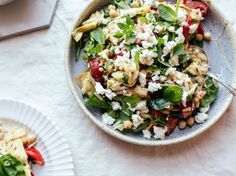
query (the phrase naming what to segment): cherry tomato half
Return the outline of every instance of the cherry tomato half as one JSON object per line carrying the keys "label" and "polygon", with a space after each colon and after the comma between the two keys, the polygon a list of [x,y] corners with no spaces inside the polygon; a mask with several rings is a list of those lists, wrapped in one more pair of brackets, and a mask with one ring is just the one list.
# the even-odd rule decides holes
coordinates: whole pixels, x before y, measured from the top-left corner
{"label": "cherry tomato half", "polygon": [[203,1],[189,1],[186,3],[186,7],[187,6],[192,9],[200,9],[202,13],[202,14],[204,18],[207,14],[209,8],[208,4]]}
{"label": "cherry tomato half", "polygon": [[95,81],[100,82],[103,80],[102,74],[103,74],[102,68],[103,69],[101,65],[100,66],[100,61],[98,57],[94,59],[91,59],[88,61],[90,69],[90,71],[92,75],[95,80]]}
{"label": "cherry tomato half", "polygon": [[45,163],[45,162],[41,154],[38,150],[33,147],[27,147],[29,148],[25,148],[26,154],[27,152],[28,157],[38,164],[40,165],[44,165]]}

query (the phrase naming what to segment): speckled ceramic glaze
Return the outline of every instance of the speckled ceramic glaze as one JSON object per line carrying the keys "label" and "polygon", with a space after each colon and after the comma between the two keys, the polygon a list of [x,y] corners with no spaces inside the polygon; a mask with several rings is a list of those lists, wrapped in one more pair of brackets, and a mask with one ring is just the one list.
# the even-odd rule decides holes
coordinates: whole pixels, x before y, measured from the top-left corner
{"label": "speckled ceramic glaze", "polygon": [[[203,132],[213,125],[223,114],[229,106],[233,97],[226,89],[220,86],[218,97],[212,106],[209,112],[209,119],[204,123],[181,131],[177,127],[173,134],[164,140],[148,140],[143,138],[141,134],[139,135],[131,133],[123,134],[115,130],[111,127],[104,125],[101,120],[101,114],[98,110],[85,106],[80,89],[75,82],[75,78],[87,68],[87,63],[80,58],[76,63],[75,58],[76,53],[75,50],[75,43],[70,35],[67,49],[66,50],[65,64],[66,72],[70,88],[79,105],[92,121],[107,133],[119,139],[136,144],[150,146],[158,146],[179,143],[194,137]],[[213,39],[211,43],[205,43],[204,48],[209,58],[210,70],[211,72],[219,75],[220,79],[236,87],[236,54],[235,35],[232,28],[216,8],[215,8],[213,4],[204,24],[205,31],[208,31],[212,33]],[[89,17],[90,14],[95,11],[102,8],[105,4],[109,4],[110,0],[93,0],[81,15],[77,21],[72,31],[84,20]]]}

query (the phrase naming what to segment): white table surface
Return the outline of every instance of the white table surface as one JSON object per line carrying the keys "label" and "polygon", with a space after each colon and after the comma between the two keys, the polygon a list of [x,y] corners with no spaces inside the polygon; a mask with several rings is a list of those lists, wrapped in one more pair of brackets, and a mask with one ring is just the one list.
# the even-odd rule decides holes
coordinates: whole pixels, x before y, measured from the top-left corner
{"label": "white table surface", "polygon": [[[30,104],[46,114],[60,127],[68,141],[73,153],[76,175],[87,176],[127,176],[131,175],[148,176],[166,176],[170,175],[175,176],[193,176],[197,175],[206,176],[215,176],[220,175],[229,176],[236,175],[236,98],[233,102],[228,110],[217,124],[203,134],[187,142],[167,147],[142,147],[129,144],[110,137],[95,126],[78,107],[68,87],[64,69],[64,52],[67,39],[73,23],[89,1],[83,0],[60,0],[53,23],[50,29],[43,30],[6,40],[0,42],[0,97],[17,100]],[[235,0],[214,0],[214,2],[221,10],[233,25],[236,30],[236,5]]]}

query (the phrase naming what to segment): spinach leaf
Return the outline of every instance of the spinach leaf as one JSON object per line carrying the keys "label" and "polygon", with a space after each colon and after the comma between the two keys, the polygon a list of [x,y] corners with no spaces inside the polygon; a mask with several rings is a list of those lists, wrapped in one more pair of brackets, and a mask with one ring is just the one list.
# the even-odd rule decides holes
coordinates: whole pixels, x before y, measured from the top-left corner
{"label": "spinach leaf", "polygon": [[204,44],[204,41],[203,40],[201,41],[196,40],[196,38],[192,38],[189,42],[191,45],[195,45],[201,47],[199,48],[203,48]]}
{"label": "spinach leaf", "polygon": [[156,116],[155,120],[153,121],[153,125],[156,125],[154,126],[158,125],[162,127],[164,127],[166,123],[166,118],[163,116]]}
{"label": "spinach leaf", "polygon": [[148,120],[146,120],[146,121],[137,127],[138,128],[133,127],[132,129],[135,133],[139,132],[144,129],[145,129],[150,125],[150,121]]}
{"label": "spinach leaf", "polygon": [[96,41],[100,44],[102,45],[105,44],[105,36],[101,28],[97,28],[99,29],[96,29],[90,32],[90,35],[91,39],[95,40]]}
{"label": "spinach leaf", "polygon": [[183,54],[179,56],[179,64],[182,64],[189,60],[190,60],[190,58],[189,54]]}
{"label": "spinach leaf", "polygon": [[128,103],[133,107],[135,107],[141,100],[141,98],[136,96],[127,96],[123,98],[124,102]]}
{"label": "spinach leaf", "polygon": [[26,174],[24,170],[24,166],[22,162],[18,160],[14,157],[8,154],[1,156],[0,159],[0,163],[2,170],[1,172],[7,173],[2,176],[26,176]]}
{"label": "spinach leaf", "polygon": [[115,38],[121,38],[125,35],[121,32],[116,32],[114,35]]}
{"label": "spinach leaf", "polygon": [[163,93],[163,97],[164,99],[173,103],[177,103],[181,101],[182,100],[182,96],[183,92],[181,88],[179,86],[175,86],[171,85],[172,86],[169,86],[165,89]]}
{"label": "spinach leaf", "polygon": [[181,55],[184,51],[184,45],[185,44],[181,43],[179,44],[178,44],[174,47],[173,52],[173,56],[177,55],[177,56]]}
{"label": "spinach leaf", "polygon": [[100,99],[97,95],[93,94],[93,95],[89,97],[89,98],[85,100],[86,104],[87,104],[95,108],[108,109],[110,108],[109,104],[104,100],[106,99]]}
{"label": "spinach leaf", "polygon": [[206,107],[212,104],[215,100],[218,94],[219,89],[218,85],[212,78],[208,77],[206,80],[204,87],[204,89],[206,92],[206,94],[201,102],[201,106],[204,107]]}
{"label": "spinach leaf", "polygon": [[160,4],[159,7],[159,13],[161,17],[162,18],[167,21],[170,22],[175,22],[177,19],[177,15],[175,11],[170,7],[166,5],[162,4]]}
{"label": "spinach leaf", "polygon": [[148,106],[149,106],[154,109],[157,110],[162,110],[168,107],[171,103],[168,101],[164,99],[157,99],[153,100],[149,100],[148,102]]}

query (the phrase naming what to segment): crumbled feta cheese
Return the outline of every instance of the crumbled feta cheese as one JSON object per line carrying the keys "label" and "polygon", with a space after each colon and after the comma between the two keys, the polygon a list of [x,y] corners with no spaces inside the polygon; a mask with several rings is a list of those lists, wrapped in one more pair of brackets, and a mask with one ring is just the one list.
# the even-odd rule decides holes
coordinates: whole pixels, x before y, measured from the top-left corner
{"label": "crumbled feta cheese", "polygon": [[145,87],[147,81],[146,80],[146,74],[142,72],[140,72],[139,75],[139,82],[142,87]]}
{"label": "crumbled feta cheese", "polygon": [[177,44],[175,41],[170,41],[166,43],[163,49],[163,55],[164,57],[168,55]]}
{"label": "crumbled feta cheese", "polygon": [[137,38],[143,41],[141,42],[143,47],[145,48],[149,48],[154,46],[157,45],[158,42],[156,37],[155,36],[153,32],[154,28],[153,24],[144,24],[142,29],[145,31],[143,32],[142,30],[138,32],[137,34]]}
{"label": "crumbled feta cheese", "polygon": [[172,67],[171,67],[169,68],[168,68],[165,74],[167,76],[176,72],[176,68]]}
{"label": "crumbled feta cheese", "polygon": [[160,79],[160,71],[159,70],[155,71],[152,75],[153,75],[152,78],[153,81],[156,81]]}
{"label": "crumbled feta cheese", "polygon": [[154,134],[154,138],[157,139],[164,139],[165,137],[165,133],[167,132],[167,128],[165,126],[165,128],[154,126],[153,128],[155,136]]}
{"label": "crumbled feta cheese", "polygon": [[154,52],[147,49],[146,49],[142,51],[140,55],[139,60],[141,64],[150,66],[151,65],[154,63],[154,59],[152,59],[157,57],[157,53]]}
{"label": "crumbled feta cheese", "polygon": [[106,49],[104,50],[98,54],[98,55],[107,60],[109,59],[107,55],[108,50]]}
{"label": "crumbled feta cheese", "polygon": [[187,14],[188,14],[186,10],[181,8],[180,8],[178,12],[178,21],[181,26],[185,26],[188,25],[187,22]]}
{"label": "crumbled feta cheese", "polygon": [[149,139],[150,139],[152,135],[150,131],[148,130],[142,130],[143,134],[143,137]]}
{"label": "crumbled feta cheese", "polygon": [[201,113],[207,113],[209,111],[210,107],[211,106],[206,106],[208,107],[201,107],[200,110]]}
{"label": "crumbled feta cheese", "polygon": [[116,97],[116,94],[109,89],[104,89],[100,82],[95,82],[95,87],[96,93],[101,94],[99,95],[104,95],[111,100],[115,97]]}
{"label": "crumbled feta cheese", "polygon": [[195,121],[198,123],[202,123],[206,121],[208,117],[209,116],[205,113],[198,113],[195,117]]}
{"label": "crumbled feta cheese", "polygon": [[141,111],[145,113],[147,113],[149,110],[147,106],[147,104],[146,100],[143,100],[139,102],[136,106],[137,107],[132,108],[131,105],[127,104],[129,105],[129,109],[134,112],[135,111]]}
{"label": "crumbled feta cheese", "polygon": [[174,31],[175,33],[175,29],[174,26],[170,26],[168,29],[168,31],[173,33]]}
{"label": "crumbled feta cheese", "polygon": [[183,91],[182,97],[182,101],[185,105],[186,104],[188,95],[188,92],[184,90]]}
{"label": "crumbled feta cheese", "polygon": [[175,42],[178,43],[183,43],[185,40],[185,38],[183,34],[183,27],[180,27],[179,30],[178,28],[176,32],[177,36],[175,39]]}
{"label": "crumbled feta cheese", "polygon": [[132,121],[135,128],[136,126],[136,128],[144,122],[143,118],[138,114],[133,114],[132,117]]}
{"label": "crumbled feta cheese", "polygon": [[158,83],[149,82],[148,87],[148,91],[152,93],[158,91],[158,90],[162,89],[161,85],[162,84]]}
{"label": "crumbled feta cheese", "polygon": [[156,25],[154,29],[154,32],[157,33],[161,33],[165,31],[165,27],[160,25]]}
{"label": "crumbled feta cheese", "polygon": [[160,76],[160,81],[163,82],[167,80],[167,77],[165,76]]}
{"label": "crumbled feta cheese", "polygon": [[127,9],[121,10],[121,11],[120,15],[123,16],[130,16],[131,18],[135,16],[138,12],[136,8],[129,8],[131,9]]}
{"label": "crumbled feta cheese", "polygon": [[198,28],[199,24],[194,24],[190,26],[189,27],[189,33],[191,34],[195,33],[195,32]]}
{"label": "crumbled feta cheese", "polygon": [[112,100],[111,104],[114,111],[121,110],[122,108],[119,102],[113,101]]}
{"label": "crumbled feta cheese", "polygon": [[109,125],[113,125],[115,121],[115,119],[110,116],[106,113],[105,112],[102,116],[102,120],[104,124]]}

